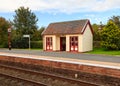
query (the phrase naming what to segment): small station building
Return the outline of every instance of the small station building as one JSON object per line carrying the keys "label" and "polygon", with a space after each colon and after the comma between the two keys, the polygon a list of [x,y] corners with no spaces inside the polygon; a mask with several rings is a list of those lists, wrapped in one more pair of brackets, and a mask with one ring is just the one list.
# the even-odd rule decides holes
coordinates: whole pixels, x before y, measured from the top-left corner
{"label": "small station building", "polygon": [[53,23],[49,24],[47,28],[44,30],[42,34],[43,38],[43,50],[48,51],[60,51],[75,52],[82,52],[91,51],[93,48],[93,30],[91,26],[90,21],[87,19],[83,20],[79,20],[71,21],[61,22]]}

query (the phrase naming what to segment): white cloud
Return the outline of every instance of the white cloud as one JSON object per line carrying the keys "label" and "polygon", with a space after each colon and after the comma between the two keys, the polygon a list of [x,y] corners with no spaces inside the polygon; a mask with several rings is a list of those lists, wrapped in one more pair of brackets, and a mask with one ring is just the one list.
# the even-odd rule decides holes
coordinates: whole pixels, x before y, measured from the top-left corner
{"label": "white cloud", "polygon": [[113,9],[120,8],[120,0],[103,0],[99,1],[96,1],[95,4],[92,9],[94,11],[98,11],[96,12],[103,11],[112,10]]}
{"label": "white cloud", "polygon": [[94,23],[100,24],[100,22],[105,23],[106,23],[106,20],[107,22],[109,18],[105,16],[102,16],[94,14],[86,14],[84,17],[90,20],[94,21]]}
{"label": "white cloud", "polygon": [[68,13],[83,12],[87,12],[91,11],[94,12],[98,12],[105,11],[117,8],[120,8],[120,0],[0,0],[1,4],[0,2],[0,12],[12,12],[16,9],[17,9],[21,6],[29,7],[31,10],[36,11],[46,12],[55,13],[53,14],[61,12],[64,13]]}

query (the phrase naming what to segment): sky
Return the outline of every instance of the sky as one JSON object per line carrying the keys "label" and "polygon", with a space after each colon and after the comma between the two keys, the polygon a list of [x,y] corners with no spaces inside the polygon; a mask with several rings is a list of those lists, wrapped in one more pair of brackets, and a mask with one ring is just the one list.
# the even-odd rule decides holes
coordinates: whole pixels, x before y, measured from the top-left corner
{"label": "sky", "polygon": [[96,24],[100,24],[101,21],[104,24],[106,24],[109,18],[110,19],[113,15],[116,16],[120,16],[120,0],[0,0],[0,17],[4,17],[5,19],[10,20],[12,21],[14,17],[13,17],[15,14],[15,10],[22,6],[27,7],[37,16],[38,20],[37,24],[39,28],[40,27],[43,27],[41,26],[47,27],[49,23],[65,21],[79,20],[82,19],[89,19],[91,22],[91,24],[98,23]]}

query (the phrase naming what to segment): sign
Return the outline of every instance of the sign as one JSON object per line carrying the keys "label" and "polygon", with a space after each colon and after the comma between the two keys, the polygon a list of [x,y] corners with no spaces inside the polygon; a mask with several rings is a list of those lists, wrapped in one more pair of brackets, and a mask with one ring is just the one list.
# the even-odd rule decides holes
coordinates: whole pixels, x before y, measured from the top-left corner
{"label": "sign", "polygon": [[8,28],[8,32],[11,32],[11,28]]}
{"label": "sign", "polygon": [[30,35],[23,35],[23,37],[30,37]]}

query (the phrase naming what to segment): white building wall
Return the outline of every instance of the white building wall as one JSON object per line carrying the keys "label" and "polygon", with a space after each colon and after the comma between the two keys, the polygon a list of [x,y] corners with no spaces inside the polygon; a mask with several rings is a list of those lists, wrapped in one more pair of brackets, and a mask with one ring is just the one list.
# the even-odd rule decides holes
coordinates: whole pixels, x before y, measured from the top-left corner
{"label": "white building wall", "polygon": [[71,36],[67,35],[66,36],[66,51],[69,51],[70,49],[70,45],[69,41],[70,41],[69,37]]}
{"label": "white building wall", "polygon": [[82,39],[82,35],[78,35],[78,52],[82,52],[83,46]]}
{"label": "white building wall", "polygon": [[52,39],[53,45],[52,44],[53,47],[53,51],[56,51],[56,36],[54,34],[52,37],[53,41]]}
{"label": "white building wall", "polygon": [[89,25],[87,25],[87,26],[84,33],[83,32],[82,39],[82,45],[83,43],[82,48],[82,52],[90,51],[93,50],[93,35],[90,29]]}
{"label": "white building wall", "polygon": [[59,51],[60,49],[60,36],[56,36],[56,51]]}
{"label": "white building wall", "polygon": [[45,48],[46,44],[45,35],[44,37],[43,35],[43,50],[45,50],[46,46]]}

